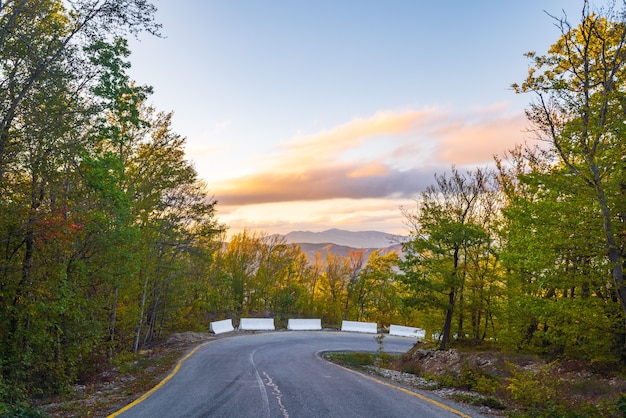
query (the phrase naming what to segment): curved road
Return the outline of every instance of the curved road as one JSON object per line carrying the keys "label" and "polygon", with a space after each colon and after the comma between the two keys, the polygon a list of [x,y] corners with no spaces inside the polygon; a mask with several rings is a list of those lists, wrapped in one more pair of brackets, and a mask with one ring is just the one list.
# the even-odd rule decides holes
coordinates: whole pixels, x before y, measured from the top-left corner
{"label": "curved road", "polygon": [[[470,412],[462,406],[448,407],[437,402],[427,401],[425,397],[334,365],[320,358],[319,351],[377,351],[378,345],[373,334],[333,332],[306,332],[289,331],[231,336],[218,339],[202,346],[183,362],[178,372],[142,401],[111,416],[148,418],[163,417],[280,417],[284,418],[317,417],[448,417],[470,416]],[[413,346],[414,340],[409,338],[384,336],[384,350],[388,352],[405,352]]]}

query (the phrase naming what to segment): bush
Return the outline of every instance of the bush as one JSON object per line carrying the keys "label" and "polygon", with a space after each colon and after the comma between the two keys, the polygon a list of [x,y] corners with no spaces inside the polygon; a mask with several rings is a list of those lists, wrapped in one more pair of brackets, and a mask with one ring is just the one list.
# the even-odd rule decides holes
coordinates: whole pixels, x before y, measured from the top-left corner
{"label": "bush", "polygon": [[26,407],[12,406],[0,404],[0,418],[45,418],[48,416],[44,412],[37,409]]}
{"label": "bush", "polygon": [[508,393],[512,400],[525,407],[534,408],[552,404],[557,399],[558,389],[558,382],[551,378],[550,373],[550,364],[539,368],[535,371],[523,370],[518,370],[513,366],[511,367],[512,377],[509,378],[509,382],[507,386]]}
{"label": "bush", "polygon": [[458,388],[463,388],[489,394],[495,394],[499,386],[498,380],[487,372],[477,366],[471,367],[467,365],[463,365],[459,378],[456,384]]}
{"label": "bush", "polygon": [[476,406],[486,406],[492,409],[505,410],[507,406],[495,398],[489,397],[485,397],[477,395],[467,394],[461,393],[457,393],[450,396],[452,398],[460,402],[461,402]]}
{"label": "bush", "polygon": [[626,417],[626,394],[622,394],[615,403],[615,409],[621,416]]}
{"label": "bush", "polygon": [[412,374],[417,376],[421,376],[423,372],[421,368],[417,363],[413,362],[409,362],[404,364],[400,367],[400,371],[406,373]]}

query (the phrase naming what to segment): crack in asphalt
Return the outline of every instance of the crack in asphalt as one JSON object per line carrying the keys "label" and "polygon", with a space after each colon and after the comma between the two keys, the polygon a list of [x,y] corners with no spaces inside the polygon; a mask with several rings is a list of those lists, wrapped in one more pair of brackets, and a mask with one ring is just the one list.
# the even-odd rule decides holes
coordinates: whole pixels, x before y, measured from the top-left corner
{"label": "crack in asphalt", "polygon": [[289,418],[289,414],[282,402],[282,398],[283,394],[277,384],[275,384],[270,376],[265,372],[263,372],[267,380],[266,386],[273,388],[273,394],[276,398],[278,404],[283,417],[284,418]]}

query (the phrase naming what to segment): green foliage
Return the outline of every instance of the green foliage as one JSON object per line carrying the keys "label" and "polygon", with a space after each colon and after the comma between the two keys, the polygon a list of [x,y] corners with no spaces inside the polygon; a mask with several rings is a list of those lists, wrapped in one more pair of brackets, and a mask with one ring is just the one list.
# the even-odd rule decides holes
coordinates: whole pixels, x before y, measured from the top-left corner
{"label": "green foliage", "polygon": [[[625,26],[622,11],[608,8],[596,14],[585,2],[580,23],[575,26],[563,19],[555,19],[563,34],[545,55],[530,54],[533,64],[524,83],[516,87],[521,92],[534,92],[540,100],[532,104],[527,112],[530,123],[541,138],[550,144],[550,148],[535,152],[517,150],[513,153],[514,171],[506,183],[512,206],[508,216],[511,221],[511,247],[507,257],[523,292],[538,298],[561,302],[564,298],[578,299],[578,318],[591,318],[603,330],[581,343],[576,338],[578,321],[569,318],[549,324],[536,316],[530,316],[524,345],[537,334],[551,346],[559,345],[562,352],[594,359],[623,358],[626,308],[626,288],[623,269],[626,246],[624,240],[624,149],[623,99],[625,64],[623,59]],[[550,319],[555,314],[538,309],[538,314]],[[594,346],[596,335],[600,336],[600,346]],[[558,309],[557,316],[572,309]],[[526,254],[531,255],[526,262],[519,259]],[[529,232],[528,237],[521,237],[523,231]],[[551,328],[557,332],[544,333]]]}
{"label": "green foliage", "polygon": [[372,366],[376,363],[377,357],[376,355],[371,353],[357,352],[330,352],[324,354],[324,358],[328,360],[346,367],[351,368],[357,369],[361,369],[367,366]]}
{"label": "green foliage", "polygon": [[34,408],[4,405],[0,403],[0,418],[45,418],[49,416],[46,413],[40,410]]}
{"label": "green foliage", "polygon": [[[420,195],[416,212],[405,210],[404,214],[412,228],[412,240],[404,245],[405,259],[399,264],[403,273],[400,277],[410,292],[405,302],[423,311],[432,318],[427,322],[440,322],[436,328],[441,335],[440,348],[445,349],[453,334],[452,327],[456,315],[456,334],[459,339],[470,335],[476,341],[484,338],[494,325],[488,323],[497,303],[499,280],[496,263],[497,237],[493,231],[497,216],[498,202],[493,174],[480,169],[463,175],[454,167],[449,175],[436,175],[436,183]],[[468,315],[471,319],[469,332],[464,329]]]}
{"label": "green foliage", "polygon": [[470,390],[474,390],[483,393],[492,395],[495,394],[499,386],[499,380],[479,367],[471,367],[467,365],[463,365],[461,368],[461,372],[456,384],[460,388],[464,388]]}
{"label": "green foliage", "polygon": [[404,363],[400,368],[400,372],[412,374],[417,376],[421,376],[423,372],[419,365],[417,363],[413,362],[407,362],[409,363]]}
{"label": "green foliage", "polygon": [[540,367],[536,370],[519,370],[515,367],[511,367],[512,376],[508,379],[507,390],[511,399],[515,402],[523,405],[528,408],[538,408],[557,403],[560,386],[560,382],[552,377],[550,370],[552,366],[548,365]]}
{"label": "green foliage", "polygon": [[[391,252],[384,255],[377,251],[373,251],[369,257],[366,264],[356,274],[348,273],[349,278],[343,316],[359,321],[368,321],[380,324],[392,324],[406,321],[401,312],[403,291],[397,280],[396,268],[400,260],[396,252]],[[361,264],[362,260],[359,260],[359,252],[349,254],[352,261],[348,264],[353,266]]]}
{"label": "green foliage", "polygon": [[492,397],[484,397],[479,395],[462,393],[455,393],[451,395],[451,398],[460,402],[476,406],[484,406],[488,407],[492,409],[501,410],[507,409],[506,405],[497,399]]}
{"label": "green foliage", "polygon": [[623,394],[616,400],[615,405],[615,409],[622,417],[626,417],[626,394]]}
{"label": "green foliage", "polygon": [[[127,41],[115,36],[144,29],[154,33],[159,27],[153,23],[154,6],[144,1],[63,2],[55,0],[33,2],[5,2],[0,9],[0,102],[0,244],[3,256],[0,262],[0,401],[14,405],[32,397],[66,393],[71,384],[94,373],[118,354],[127,352],[176,328],[182,315],[196,295],[188,293],[202,285],[198,272],[209,266],[216,238],[223,228],[215,221],[214,205],[184,154],[184,140],[171,131],[171,115],[157,113],[143,104],[151,88],[136,86],[126,73],[129,67]],[[196,286],[189,286],[189,277],[194,277]]]}

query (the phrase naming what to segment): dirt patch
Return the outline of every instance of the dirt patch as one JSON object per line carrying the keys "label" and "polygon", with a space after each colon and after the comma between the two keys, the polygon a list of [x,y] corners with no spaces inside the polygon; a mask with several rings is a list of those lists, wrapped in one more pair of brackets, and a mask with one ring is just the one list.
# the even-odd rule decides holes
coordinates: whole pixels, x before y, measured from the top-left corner
{"label": "dirt patch", "polygon": [[453,349],[445,351],[430,349],[416,348],[408,353],[401,361],[405,364],[410,363],[415,363],[425,374],[436,375],[450,374],[459,376],[464,369],[473,368],[478,368],[492,375],[499,377],[506,377],[511,375],[510,364],[514,364],[518,368],[526,370],[536,370],[540,365],[546,363],[538,359],[523,355],[507,356],[500,352],[487,351],[466,353]]}

